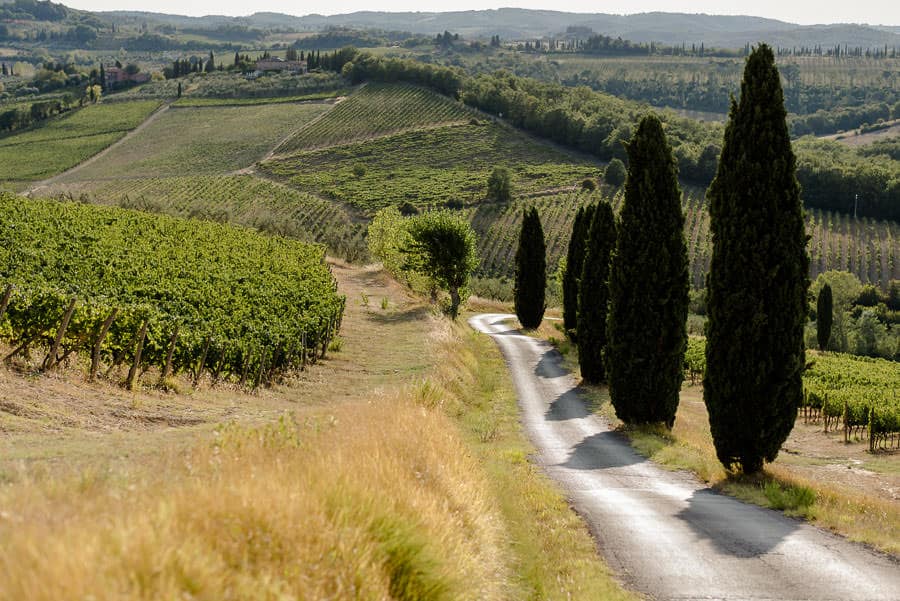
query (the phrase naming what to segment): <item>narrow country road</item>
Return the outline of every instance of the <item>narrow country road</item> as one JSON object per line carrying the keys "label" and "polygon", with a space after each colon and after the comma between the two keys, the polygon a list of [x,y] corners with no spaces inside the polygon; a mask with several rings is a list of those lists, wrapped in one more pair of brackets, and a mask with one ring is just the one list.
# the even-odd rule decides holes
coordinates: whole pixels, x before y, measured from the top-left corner
{"label": "narrow country road", "polygon": [[640,456],[600,418],[588,410],[576,389],[574,378],[561,366],[561,356],[546,343],[520,333],[507,323],[512,315],[486,314],[473,317],[469,323],[477,330],[491,335],[501,348],[513,376],[525,426],[543,468],[561,486],[590,525],[604,557],[628,587],[657,600],[715,599],[727,600],[820,600],[847,601],[900,600],[900,562],[776,512],[715,493],[687,473],[667,471]]}

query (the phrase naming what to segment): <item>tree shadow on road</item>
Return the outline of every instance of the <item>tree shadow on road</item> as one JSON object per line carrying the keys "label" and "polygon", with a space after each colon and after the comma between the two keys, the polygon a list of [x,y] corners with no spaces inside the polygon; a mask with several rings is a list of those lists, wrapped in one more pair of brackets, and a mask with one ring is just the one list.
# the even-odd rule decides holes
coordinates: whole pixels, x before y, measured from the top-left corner
{"label": "tree shadow on road", "polygon": [[549,379],[553,379],[570,375],[563,365],[563,358],[556,349],[550,348],[543,353],[534,370],[535,374],[539,377]]}
{"label": "tree shadow on road", "polygon": [[627,440],[619,433],[612,431],[605,431],[587,437],[573,447],[568,459],[560,465],[571,469],[585,470],[608,469],[622,467],[648,461],[633,450]]}
{"label": "tree shadow on road", "polygon": [[564,421],[583,418],[592,414],[587,402],[582,396],[582,391],[578,388],[572,388],[561,395],[551,402],[548,409],[545,413],[545,419],[549,421]]}
{"label": "tree shadow on road", "polygon": [[686,522],[698,537],[709,540],[720,552],[739,558],[755,558],[767,553],[777,546],[801,526],[799,522],[774,511],[746,503],[719,493],[709,488],[696,490],[688,500],[688,506],[675,516]]}

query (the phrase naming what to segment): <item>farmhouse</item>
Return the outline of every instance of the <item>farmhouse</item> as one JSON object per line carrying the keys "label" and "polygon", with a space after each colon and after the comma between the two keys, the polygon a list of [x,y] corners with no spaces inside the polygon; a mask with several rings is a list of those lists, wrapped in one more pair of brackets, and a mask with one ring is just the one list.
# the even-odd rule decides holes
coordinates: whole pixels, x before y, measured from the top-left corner
{"label": "farmhouse", "polygon": [[112,66],[108,67],[104,67],[105,75],[104,87],[111,88],[121,84],[132,83],[144,83],[150,80],[150,74],[142,72],[129,73],[127,69]]}
{"label": "farmhouse", "polygon": [[273,71],[284,71],[292,73],[307,73],[307,61],[290,61],[277,57],[269,57],[257,61],[256,66],[256,71],[260,72]]}

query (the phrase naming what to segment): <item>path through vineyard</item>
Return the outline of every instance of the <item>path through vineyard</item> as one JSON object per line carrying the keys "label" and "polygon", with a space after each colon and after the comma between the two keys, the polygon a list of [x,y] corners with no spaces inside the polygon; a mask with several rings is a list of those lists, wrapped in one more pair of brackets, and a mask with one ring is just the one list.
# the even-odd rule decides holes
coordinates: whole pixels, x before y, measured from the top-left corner
{"label": "path through vineyard", "polygon": [[589,410],[576,390],[574,378],[563,368],[561,356],[546,343],[520,333],[507,325],[513,315],[483,314],[469,321],[477,330],[490,334],[500,346],[512,373],[527,431],[538,450],[538,462],[567,492],[596,535],[603,556],[629,586],[656,599],[727,599],[900,600],[900,565],[895,561],[841,538],[777,513],[715,493],[684,472],[668,472],[639,455],[599,417]]}

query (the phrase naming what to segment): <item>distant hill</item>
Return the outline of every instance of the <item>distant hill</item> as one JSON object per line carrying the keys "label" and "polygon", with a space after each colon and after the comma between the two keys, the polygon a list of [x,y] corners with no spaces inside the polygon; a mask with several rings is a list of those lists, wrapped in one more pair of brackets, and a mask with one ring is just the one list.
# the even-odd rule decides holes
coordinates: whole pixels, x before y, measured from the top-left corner
{"label": "distant hill", "polygon": [[427,34],[433,34],[447,30],[469,37],[498,35],[506,39],[543,37],[558,34],[571,25],[588,26],[598,33],[639,42],[660,42],[665,44],[698,43],[719,47],[737,47],[762,41],[782,46],[807,45],[900,46],[900,26],[876,26],[845,24],[804,26],[758,17],[654,12],[631,15],[582,14],[545,10],[504,8],[494,10],[462,11],[437,13],[411,12],[396,13],[365,11],[341,15],[324,16],[315,14],[299,17],[274,13],[256,13],[246,17],[228,17],[220,16],[188,17],[150,13],[118,11],[99,14],[112,19],[141,19],[187,28],[216,28],[226,25],[240,25],[264,29],[281,28],[308,31],[334,27],[369,28]]}

